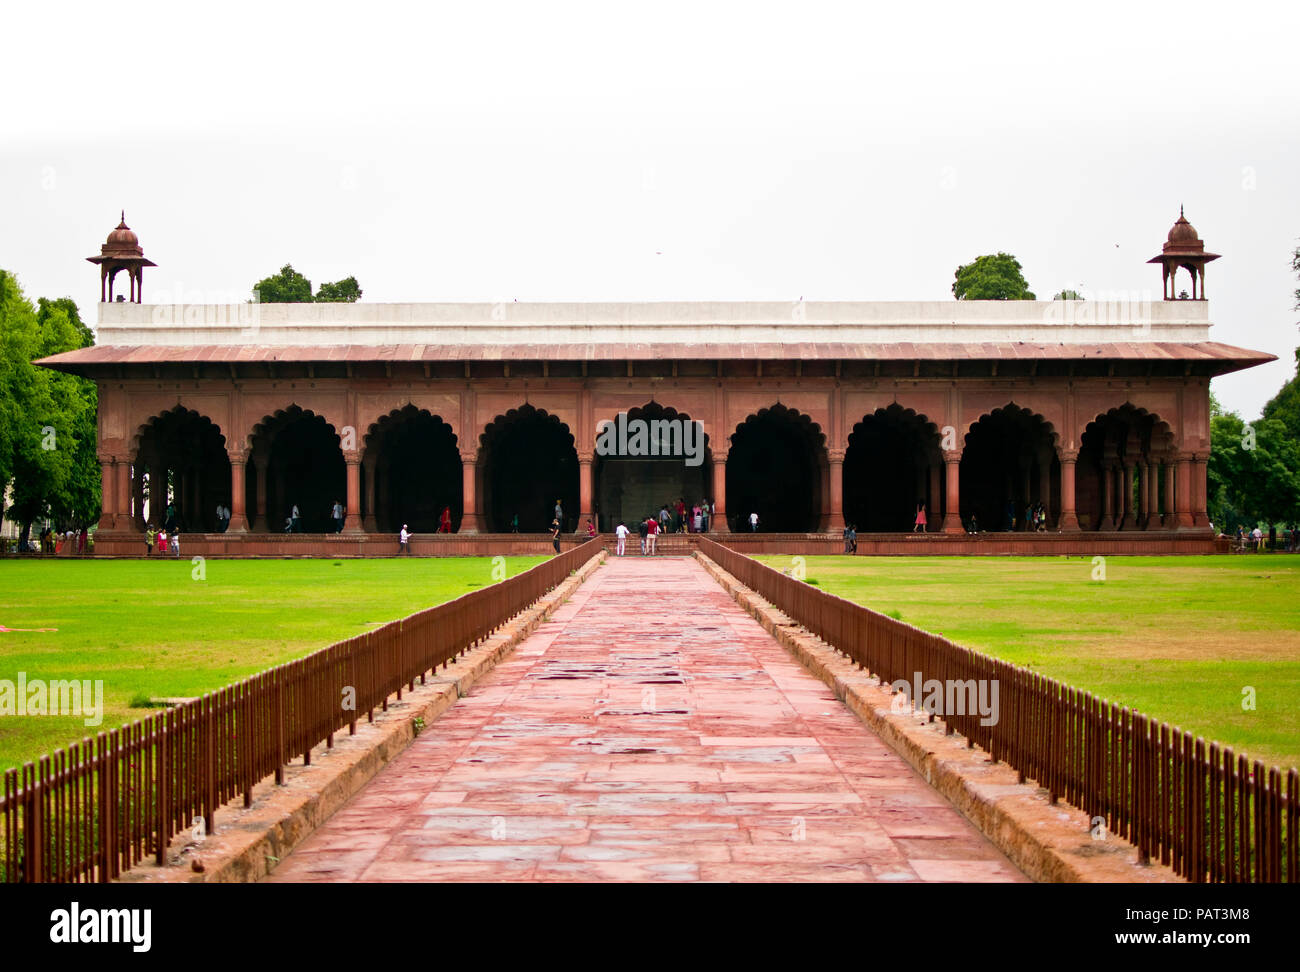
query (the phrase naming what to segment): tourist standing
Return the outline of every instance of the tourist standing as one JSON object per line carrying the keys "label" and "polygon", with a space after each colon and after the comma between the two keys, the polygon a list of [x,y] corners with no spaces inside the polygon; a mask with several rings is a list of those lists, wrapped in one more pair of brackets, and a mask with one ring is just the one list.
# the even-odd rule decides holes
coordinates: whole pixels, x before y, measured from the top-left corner
{"label": "tourist standing", "polygon": [[409,554],[409,542],[411,534],[408,530],[408,524],[403,524],[399,533],[399,555],[403,553]]}
{"label": "tourist standing", "polygon": [[646,536],[646,546],[648,555],[655,555],[656,539],[659,530],[659,526],[657,520],[652,514],[646,517],[645,523],[647,531]]}
{"label": "tourist standing", "polygon": [[[558,538],[560,531],[560,520],[554,519],[551,525],[551,535],[553,543],[554,553],[560,554],[560,542]],[[558,510],[558,501],[557,508]]]}
{"label": "tourist standing", "polygon": [[615,529],[616,543],[616,555],[622,557],[625,553],[625,549],[626,539],[629,533],[628,527],[621,521]]}
{"label": "tourist standing", "polygon": [[711,518],[711,508],[708,499],[704,498],[701,502],[701,521],[702,525],[701,532],[708,532],[709,528],[709,522]]}
{"label": "tourist standing", "polygon": [[648,518],[643,518],[638,525],[638,529],[640,540],[641,554],[644,556],[646,552],[647,539],[648,535]]}
{"label": "tourist standing", "polygon": [[296,503],[292,505],[290,516],[290,532],[296,533],[301,532],[300,517],[300,512]]}
{"label": "tourist standing", "polygon": [[450,507],[446,505],[441,513],[439,533],[452,533]]}
{"label": "tourist standing", "polygon": [[849,552],[852,554],[856,554],[857,550],[857,535],[855,525],[850,524],[848,529],[849,541]]}
{"label": "tourist standing", "polygon": [[672,518],[668,508],[670,504],[666,503],[662,506],[658,517],[660,526],[660,531],[664,533],[669,532],[669,526]]}
{"label": "tourist standing", "polygon": [[759,515],[755,512],[751,512],[749,516],[750,532],[757,532],[757,528],[759,521]]}
{"label": "tourist standing", "polygon": [[554,510],[554,519],[558,525],[562,527],[563,522],[563,515],[561,501],[557,497]]}
{"label": "tourist standing", "polygon": [[926,533],[927,521],[925,503],[918,503],[913,532]]}
{"label": "tourist standing", "polygon": [[[151,556],[156,537],[156,532],[153,526],[149,525],[145,533],[146,551],[146,555]],[[45,539],[43,534],[42,539]]]}
{"label": "tourist standing", "polygon": [[331,510],[335,528],[334,533],[341,533],[343,528],[344,518],[344,506],[337,498]]}
{"label": "tourist standing", "polygon": [[172,531],[170,535],[171,549],[174,558],[179,558],[180,550],[179,530],[177,529]]}

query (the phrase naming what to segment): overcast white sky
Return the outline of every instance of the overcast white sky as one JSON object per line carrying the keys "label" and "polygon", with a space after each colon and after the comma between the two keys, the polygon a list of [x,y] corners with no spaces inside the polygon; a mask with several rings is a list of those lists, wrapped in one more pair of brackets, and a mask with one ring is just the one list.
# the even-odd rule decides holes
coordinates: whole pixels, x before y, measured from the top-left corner
{"label": "overcast white sky", "polygon": [[157,268],[145,274],[145,300],[244,300],[252,283],[289,261],[315,283],[356,274],[368,301],[529,298],[949,299],[954,268],[985,252],[1015,253],[1040,299],[1070,285],[1089,292],[1160,296],[1160,270],[1144,262],[1157,253],[1180,207],[1220,259],[1208,268],[1214,339],[1279,355],[1281,362],[1215,381],[1222,401],[1250,419],[1292,373],[1299,336],[1288,256],[1300,242],[1300,100],[1294,70],[1300,3],[896,4],[885,10],[862,4],[265,3],[9,4],[0,69],[0,266],[17,274],[29,297],[72,295],[94,322],[98,271],[88,263],[123,209]]}

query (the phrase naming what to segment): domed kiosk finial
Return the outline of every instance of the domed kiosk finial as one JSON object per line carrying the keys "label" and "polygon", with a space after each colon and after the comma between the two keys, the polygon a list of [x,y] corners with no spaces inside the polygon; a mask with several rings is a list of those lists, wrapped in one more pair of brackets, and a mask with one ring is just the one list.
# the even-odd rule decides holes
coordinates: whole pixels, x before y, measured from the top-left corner
{"label": "domed kiosk finial", "polygon": [[[1180,215],[1169,232],[1160,254],[1147,262],[1162,264],[1165,300],[1184,299],[1204,300],[1204,269],[1206,263],[1219,258],[1218,254],[1206,252],[1204,243],[1195,229],[1185,218],[1184,206],[1180,205]],[[1192,291],[1190,299],[1184,294],[1177,296],[1176,274],[1180,268],[1186,269],[1192,278]]]}
{"label": "domed kiosk finial", "polygon": [[110,232],[98,255],[87,258],[88,262],[98,264],[101,269],[101,302],[113,301],[113,285],[116,274],[123,269],[127,270],[130,283],[130,301],[137,303],[142,302],[142,268],[157,266],[153,262],[145,258],[137,236],[126,224],[123,208],[118,226]]}

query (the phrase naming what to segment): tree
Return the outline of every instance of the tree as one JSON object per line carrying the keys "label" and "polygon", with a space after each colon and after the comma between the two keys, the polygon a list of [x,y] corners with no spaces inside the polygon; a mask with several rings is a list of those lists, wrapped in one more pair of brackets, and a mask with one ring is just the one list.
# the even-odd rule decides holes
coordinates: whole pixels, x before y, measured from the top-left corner
{"label": "tree", "polygon": [[1086,300],[1078,291],[1071,289],[1064,289],[1054,295],[1053,300]]}
{"label": "tree", "polygon": [[1212,401],[1211,452],[1207,466],[1207,481],[1211,519],[1222,531],[1232,532],[1239,524],[1251,529],[1256,523],[1273,524],[1294,519],[1300,511],[1300,443],[1291,437],[1281,422],[1264,418],[1247,424],[1235,413],[1224,413]]}
{"label": "tree", "polygon": [[1296,348],[1297,372],[1264,407],[1262,413],[1262,418],[1281,422],[1292,439],[1300,443],[1300,348]]}
{"label": "tree", "polygon": [[316,302],[356,302],[363,294],[354,275],[341,280],[333,283],[322,283],[315,298]]}
{"label": "tree", "polygon": [[72,299],[44,300],[34,309],[12,276],[0,270],[0,490],[12,489],[12,504],[5,514],[22,525],[22,539],[26,541],[32,521],[48,516],[65,525],[88,525],[100,516],[100,472],[96,452],[96,390],[93,382],[32,365],[32,360],[94,343]]}
{"label": "tree", "polygon": [[354,275],[339,281],[330,283],[323,283],[313,297],[311,282],[287,264],[277,274],[259,281],[253,288],[255,300],[260,303],[335,302],[356,302],[363,294]]}
{"label": "tree", "polygon": [[256,283],[253,288],[254,298],[258,303],[286,303],[309,302],[313,300],[310,281],[293,269],[291,265],[287,264],[276,275],[270,276]]}
{"label": "tree", "polygon": [[1010,254],[1000,252],[996,254],[977,257],[972,263],[957,267],[952,292],[957,299],[980,300],[1036,300],[1035,295],[1029,291],[1019,261]]}

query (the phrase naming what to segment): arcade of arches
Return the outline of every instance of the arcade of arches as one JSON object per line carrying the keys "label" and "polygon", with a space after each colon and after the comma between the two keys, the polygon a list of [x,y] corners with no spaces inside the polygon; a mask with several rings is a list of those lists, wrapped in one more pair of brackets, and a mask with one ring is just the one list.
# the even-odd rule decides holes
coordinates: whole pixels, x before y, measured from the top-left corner
{"label": "arcade of arches", "polygon": [[[589,516],[604,533],[682,498],[688,506],[707,496],[715,502],[714,530],[748,530],[749,513],[758,513],[760,531],[782,533],[838,532],[849,522],[861,533],[911,532],[919,505],[926,507],[929,532],[1026,530],[1025,509],[1042,505],[1050,531],[1121,531],[1205,527],[1205,456],[1179,450],[1176,434],[1162,417],[1127,403],[1099,413],[1083,429],[1076,451],[1063,448],[1060,431],[1031,409],[1011,402],[983,413],[946,444],[938,421],[895,403],[844,422],[846,449],[830,449],[822,426],[796,409],[778,403],[753,410],[721,443],[706,435],[703,462],[692,466],[679,456],[631,457],[595,455],[592,442],[577,442],[568,420],[528,403],[501,412],[472,438],[453,431],[460,417],[407,405],[374,419],[360,442],[348,442],[325,416],[293,404],[267,415],[247,434],[245,448],[231,447],[225,432],[201,412],[177,405],[139,425],[129,460],[104,460],[104,528],[143,530],[146,517],[161,525],[170,505],[182,532],[219,531],[218,506],[231,507],[230,531],[276,533],[286,529],[291,508],[299,507],[301,532],[332,532],[334,504],[345,506],[345,532],[437,532],[446,509],[452,532],[546,533],[559,500],[566,532],[584,530]],[[656,421],[691,420],[687,414],[650,400],[627,410],[627,417]]]}

